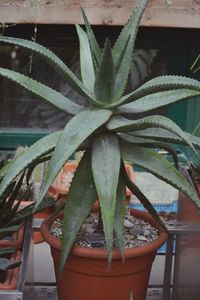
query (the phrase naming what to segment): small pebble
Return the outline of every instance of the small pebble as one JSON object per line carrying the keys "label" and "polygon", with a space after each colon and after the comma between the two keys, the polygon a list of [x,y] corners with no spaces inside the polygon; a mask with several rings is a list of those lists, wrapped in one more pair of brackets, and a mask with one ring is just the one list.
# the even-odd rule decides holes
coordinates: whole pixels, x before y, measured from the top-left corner
{"label": "small pebble", "polygon": [[143,234],[144,234],[145,237],[149,236],[150,234],[151,233],[149,229],[146,229]]}
{"label": "small pebble", "polygon": [[132,228],[129,230],[130,234],[137,236],[139,233],[141,236],[141,233],[142,235],[144,230],[141,228]]}
{"label": "small pebble", "polygon": [[141,235],[137,235],[137,239],[141,241],[147,241],[147,238],[146,237]]}
{"label": "small pebble", "polygon": [[125,219],[124,222],[124,227],[127,228],[133,228],[133,226],[134,226],[132,222],[131,222],[127,219]]}

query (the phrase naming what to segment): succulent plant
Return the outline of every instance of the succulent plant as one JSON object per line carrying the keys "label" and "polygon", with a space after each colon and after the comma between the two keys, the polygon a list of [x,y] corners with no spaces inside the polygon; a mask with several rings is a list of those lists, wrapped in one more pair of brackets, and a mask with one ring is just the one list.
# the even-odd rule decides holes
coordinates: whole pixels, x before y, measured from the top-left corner
{"label": "succulent plant", "polygon": [[24,75],[18,73],[11,70],[0,68],[0,75],[13,81],[27,90],[72,116],[70,120],[61,131],[51,133],[38,141],[0,172],[3,179],[0,188],[1,195],[13,179],[26,169],[31,168],[42,160],[50,159],[46,176],[36,206],[40,205],[50,186],[63,166],[76,151],[83,150],[84,154],[78,167],[72,182],[64,209],[64,217],[62,247],[61,268],[63,268],[75,238],[84,220],[90,211],[95,200],[99,199],[108,254],[108,259],[111,263],[113,243],[113,231],[117,237],[120,250],[123,256],[123,227],[125,211],[125,186],[127,185],[144,205],[147,210],[160,222],[152,205],[135,184],[129,180],[124,167],[124,161],[139,166],[178,189],[190,197],[195,204],[200,207],[200,199],[190,184],[180,173],[175,166],[151,148],[166,148],[177,161],[176,153],[170,143],[187,145],[195,151],[195,147],[200,149],[200,139],[183,131],[172,121],[166,117],[159,115],[152,115],[142,118],[138,117],[140,113],[150,112],[157,108],[165,107],[185,99],[196,98],[200,96],[200,83],[195,80],[179,76],[162,76],[152,79],[130,93],[125,95],[126,84],[129,75],[138,27],[148,0],[141,0],[139,6],[135,9],[127,23],[123,28],[115,44],[111,47],[110,41],[106,39],[103,49],[100,48],[83,10],[86,32],[80,26],[76,26],[80,44],[80,59],[81,79],[77,78],[63,62],[56,55],[46,48],[34,42],[16,38],[1,36],[0,42],[25,48],[39,55],[70,84],[72,88],[86,99],[86,105],[82,106],[67,98],[57,91]]}

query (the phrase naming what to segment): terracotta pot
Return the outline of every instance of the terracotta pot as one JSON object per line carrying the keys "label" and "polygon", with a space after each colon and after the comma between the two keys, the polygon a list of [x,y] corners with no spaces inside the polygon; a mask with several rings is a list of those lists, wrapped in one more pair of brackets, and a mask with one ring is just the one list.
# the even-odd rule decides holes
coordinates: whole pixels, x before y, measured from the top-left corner
{"label": "terracotta pot", "polygon": [[[49,217],[54,211],[54,208],[52,207],[48,207],[39,212],[34,214],[33,217],[33,218],[38,219],[45,219]],[[33,239],[35,244],[43,242],[44,240],[40,231],[34,231],[33,234]],[[48,193],[50,196],[54,197],[55,201],[58,199],[58,195],[54,186],[52,185],[49,190]]]}
{"label": "terracotta pot", "polygon": [[73,160],[75,161],[71,161],[67,163],[66,163],[59,173],[57,177],[56,187],[55,185],[54,188],[56,188],[58,194],[61,195],[66,195],[68,193],[69,189],[63,181],[64,181],[63,179],[66,175],[66,174],[70,172],[74,173],[75,172],[78,165],[77,161]]}
{"label": "terracotta pot", "polygon": [[131,209],[131,214],[146,221],[159,228],[160,234],[158,238],[152,242],[142,247],[129,249],[125,249],[125,263],[122,262],[121,256],[118,250],[113,250],[113,257],[110,271],[108,270],[107,255],[107,251],[103,249],[94,249],[77,246],[73,247],[61,277],[59,271],[59,267],[61,243],[60,240],[52,236],[48,229],[52,223],[58,216],[45,220],[41,227],[41,230],[44,238],[51,247],[51,251],[54,262],[59,300],[80,300],[84,299],[91,300],[113,299],[118,300],[129,300],[131,289],[135,300],[144,300],[148,284],[152,264],[155,258],[156,250],[167,240],[167,233],[157,225],[150,215],[145,212],[143,212]]}
{"label": "terracotta pot", "polygon": [[[0,283],[0,290],[14,290],[18,287],[17,286],[19,275],[19,267],[16,267],[16,268],[8,270],[9,271],[0,271],[0,276],[4,275],[3,273],[5,273],[5,281]],[[11,257],[11,260],[19,262],[21,258],[21,253],[22,252],[18,251]]]}
{"label": "terracotta pot", "polygon": [[[49,217],[54,211],[55,210],[51,207],[49,207],[42,210],[43,211],[34,214],[33,217],[35,219],[45,219]],[[40,231],[34,231],[33,234],[33,239],[35,244],[40,243],[44,241],[43,237]]]}
{"label": "terracotta pot", "polygon": [[[70,172],[74,173],[75,172],[78,165],[77,161],[71,161],[67,163],[66,163],[62,169],[59,173],[56,180],[54,184],[54,188],[59,195],[60,197],[65,196],[66,196],[69,190],[69,189],[63,181],[64,181],[63,179],[66,175],[66,173]],[[126,170],[128,175],[131,180],[131,181],[135,182],[136,179],[134,171],[132,166],[128,164],[125,164]],[[126,189],[126,201],[127,205],[128,205],[130,201],[130,197],[132,196],[132,192],[127,188]],[[94,207],[98,207],[98,199],[97,202]],[[66,198],[67,197],[64,197],[64,201]]]}

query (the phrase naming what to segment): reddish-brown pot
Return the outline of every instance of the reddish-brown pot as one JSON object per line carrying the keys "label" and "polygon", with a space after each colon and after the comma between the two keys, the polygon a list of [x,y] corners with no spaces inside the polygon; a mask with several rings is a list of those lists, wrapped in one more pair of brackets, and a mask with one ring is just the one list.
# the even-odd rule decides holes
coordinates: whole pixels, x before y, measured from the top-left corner
{"label": "reddish-brown pot", "polygon": [[[36,213],[33,215],[34,219],[45,219],[49,217],[54,211],[53,207],[48,207],[44,209],[40,212]],[[40,231],[34,231],[33,234],[33,239],[35,244],[40,243],[44,241],[43,237]]]}
{"label": "reddish-brown pot", "polygon": [[[77,161],[69,161],[71,162],[67,162],[59,173],[56,180],[54,185],[54,189],[56,189],[56,191],[60,196],[64,196],[68,194],[69,188],[64,185],[63,182],[63,178],[67,172],[72,172],[73,174],[76,170],[78,166],[78,165]],[[128,164],[125,164],[126,169],[128,176],[131,180],[131,181],[135,182],[135,174],[132,166]],[[130,198],[132,194],[132,193],[127,187],[126,192],[127,201],[130,201]]]}
{"label": "reddish-brown pot", "polygon": [[59,300],[80,300],[84,299],[91,300],[109,300],[113,299],[118,300],[129,300],[131,289],[135,300],[144,300],[148,284],[152,264],[155,258],[157,249],[167,240],[167,233],[157,225],[150,215],[147,213],[131,209],[131,214],[146,221],[159,228],[160,234],[158,238],[152,242],[142,247],[129,249],[125,250],[125,263],[122,262],[121,256],[118,250],[113,250],[112,262],[110,271],[108,270],[107,253],[105,249],[94,249],[75,246],[72,248],[71,253],[65,266],[62,276],[59,272],[59,267],[61,243],[59,239],[52,236],[48,229],[52,223],[58,216],[45,220],[41,227],[41,231],[46,242],[50,244],[54,263]]}
{"label": "reddish-brown pot", "polygon": [[61,195],[67,195],[69,188],[64,185],[63,181],[63,177],[64,177],[66,173],[70,172],[74,173],[76,170],[78,166],[78,162],[76,161],[71,161],[67,163],[66,163],[59,173],[57,177],[56,185],[53,187],[55,187],[58,194]]}
{"label": "reddish-brown pot", "polygon": [[[18,267],[11,269],[4,272],[6,272],[5,281],[0,283],[0,290],[15,290],[17,287],[17,285],[19,277],[19,267]],[[20,261],[21,257],[21,253],[22,252],[18,251],[11,257],[11,261],[12,260],[17,262]],[[0,273],[3,272],[5,271],[1,271],[0,272]]]}

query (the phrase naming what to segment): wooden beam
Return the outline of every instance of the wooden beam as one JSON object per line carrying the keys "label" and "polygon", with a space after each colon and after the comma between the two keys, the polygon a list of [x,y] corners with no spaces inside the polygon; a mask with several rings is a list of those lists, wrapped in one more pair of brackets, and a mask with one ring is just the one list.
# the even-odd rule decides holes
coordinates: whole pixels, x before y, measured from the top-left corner
{"label": "wooden beam", "polygon": [[[83,20],[80,11],[80,5],[84,8],[91,24],[102,25],[121,25],[126,22],[132,10],[137,4],[139,0],[76,0],[78,1],[69,0],[0,0],[0,22],[5,23],[27,23],[50,24],[81,24]],[[147,8],[141,23],[144,26],[167,27],[200,28],[200,0],[150,0]]]}

